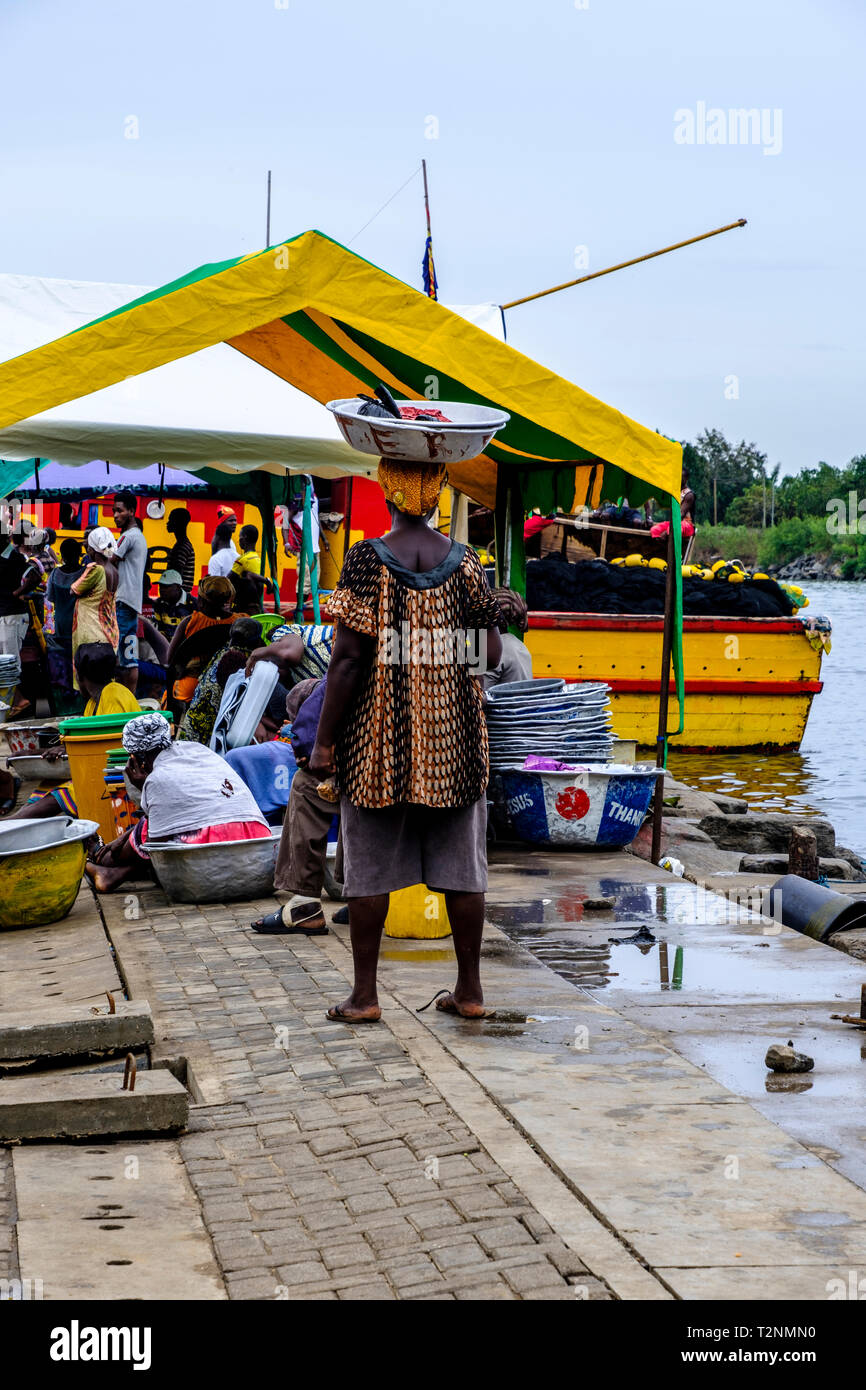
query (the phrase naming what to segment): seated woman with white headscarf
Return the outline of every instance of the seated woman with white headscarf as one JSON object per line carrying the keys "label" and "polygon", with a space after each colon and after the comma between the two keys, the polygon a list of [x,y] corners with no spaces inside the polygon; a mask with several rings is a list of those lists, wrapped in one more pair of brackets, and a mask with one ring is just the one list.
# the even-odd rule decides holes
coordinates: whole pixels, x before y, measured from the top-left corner
{"label": "seated woman with white headscarf", "polygon": [[194,845],[269,837],[271,831],[246,784],[217,753],[197,742],[172,742],[170,725],[161,713],[148,713],[130,720],[123,729],[122,743],[130,758],[125,769],[130,782],[141,790],[141,804],[144,817],[117,839],[95,851],[85,869],[98,892],[111,892],[128,878],[149,876],[147,842],[172,840]]}

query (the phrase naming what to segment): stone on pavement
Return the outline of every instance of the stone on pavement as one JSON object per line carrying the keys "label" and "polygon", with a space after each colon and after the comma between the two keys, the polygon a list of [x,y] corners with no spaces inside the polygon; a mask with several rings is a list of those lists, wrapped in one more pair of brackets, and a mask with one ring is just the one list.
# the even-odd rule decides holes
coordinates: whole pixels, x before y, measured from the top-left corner
{"label": "stone on pavement", "polygon": [[811,1071],[814,1066],[814,1059],[798,1051],[790,1044],[773,1044],[768,1048],[765,1058],[765,1064],[767,1068],[775,1072],[788,1073],[798,1073]]}

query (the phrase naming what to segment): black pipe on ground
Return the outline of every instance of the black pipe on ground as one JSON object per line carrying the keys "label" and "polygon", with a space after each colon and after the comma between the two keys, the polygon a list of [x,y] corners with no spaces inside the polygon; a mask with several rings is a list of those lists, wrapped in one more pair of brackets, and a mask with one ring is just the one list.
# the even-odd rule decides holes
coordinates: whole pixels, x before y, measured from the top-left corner
{"label": "black pipe on ground", "polygon": [[769,914],[777,921],[816,940],[824,942],[835,932],[856,927],[866,927],[866,900],[854,899],[829,888],[794,875],[786,875],[778,880],[770,890]]}

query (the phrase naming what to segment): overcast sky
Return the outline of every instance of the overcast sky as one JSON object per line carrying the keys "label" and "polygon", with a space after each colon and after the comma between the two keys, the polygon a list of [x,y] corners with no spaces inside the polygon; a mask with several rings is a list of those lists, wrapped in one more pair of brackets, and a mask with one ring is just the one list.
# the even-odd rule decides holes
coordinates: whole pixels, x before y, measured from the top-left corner
{"label": "overcast sky", "polygon": [[[746,216],[749,227],[507,313],[510,342],[653,429],[687,440],[709,425],[758,443],[785,472],[866,452],[864,397],[864,6],[856,0],[442,0],[101,0],[5,0],[0,13],[0,50],[3,54],[1,272],[158,285],[200,264],[255,250],[264,243],[266,170],[273,169],[272,242],[315,226],[417,286],[425,233],[419,161],[428,160],[440,298],[455,303],[507,300]],[[355,235],[407,178],[410,182],[359,236]],[[741,108],[764,114],[752,124],[728,116]]]}

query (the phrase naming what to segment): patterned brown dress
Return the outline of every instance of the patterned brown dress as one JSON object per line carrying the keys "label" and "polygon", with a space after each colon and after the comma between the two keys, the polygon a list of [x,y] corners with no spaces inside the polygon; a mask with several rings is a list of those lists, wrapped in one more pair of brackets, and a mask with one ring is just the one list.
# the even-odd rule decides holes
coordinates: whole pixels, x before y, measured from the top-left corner
{"label": "patterned brown dress", "polygon": [[341,792],[355,806],[373,809],[405,804],[439,808],[466,808],[485,794],[489,772],[488,742],[480,690],[467,657],[483,647],[485,630],[498,624],[500,614],[475,551],[456,542],[434,570],[417,573],[401,565],[383,540],[363,540],[350,548],[328,609],[333,619],[375,640],[372,664],[341,730],[335,753]]}

